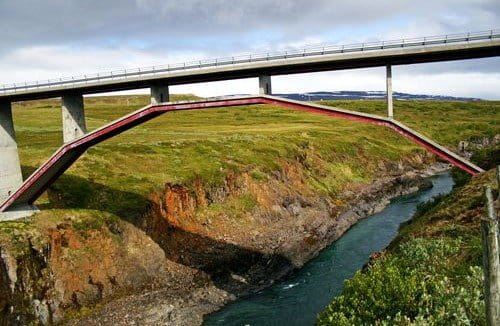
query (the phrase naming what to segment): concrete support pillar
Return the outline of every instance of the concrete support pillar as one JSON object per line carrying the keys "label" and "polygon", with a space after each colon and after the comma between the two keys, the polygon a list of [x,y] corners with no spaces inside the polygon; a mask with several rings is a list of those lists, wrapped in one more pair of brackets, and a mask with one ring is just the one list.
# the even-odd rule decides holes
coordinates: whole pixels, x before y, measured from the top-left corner
{"label": "concrete support pillar", "polygon": [[259,76],[259,95],[271,95],[272,93],[271,80],[271,76],[267,75],[263,75]]}
{"label": "concrete support pillar", "polygon": [[151,86],[151,104],[154,105],[165,102],[169,102],[169,89],[168,85],[166,86],[162,86],[154,85],[156,86]]}
{"label": "concrete support pillar", "polygon": [[22,185],[23,180],[15,135],[12,115],[11,102],[0,102],[0,204],[4,202],[10,195]]}
{"label": "concrete support pillar", "polygon": [[392,83],[392,69],[391,65],[387,65],[386,68],[386,90],[387,106],[388,118],[392,119],[393,117],[393,104]]}
{"label": "concrete support pillar", "polygon": [[63,137],[64,143],[69,142],[86,134],[87,131],[86,126],[84,108],[83,96],[80,94],[67,94],[62,96],[62,110],[63,132]]}

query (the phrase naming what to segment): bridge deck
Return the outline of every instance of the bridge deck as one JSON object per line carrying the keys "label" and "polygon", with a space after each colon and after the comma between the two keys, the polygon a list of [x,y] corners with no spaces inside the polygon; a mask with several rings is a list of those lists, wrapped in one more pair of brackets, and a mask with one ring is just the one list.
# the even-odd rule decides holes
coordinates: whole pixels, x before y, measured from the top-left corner
{"label": "bridge deck", "polygon": [[350,45],[317,47],[273,53],[257,54],[191,62],[179,64],[116,71],[104,73],[6,85],[0,85],[0,100],[11,101],[29,100],[58,97],[71,92],[83,94],[147,88],[157,84],[164,85],[173,85],[253,77],[261,75],[276,75],[382,66],[467,59],[500,56],[500,31],[493,30],[487,32],[471,33],[390,41],[354,44]]}
{"label": "bridge deck", "polygon": [[436,143],[399,122],[384,117],[309,103],[285,99],[277,97],[263,95],[261,96],[248,96],[217,98],[206,101],[167,103],[147,106],[108,124],[73,141],[65,144],[61,147],[39,168],[29,177],[25,181],[20,188],[11,195],[0,207],[0,212],[4,212],[27,204],[31,204],[90,147],[147,121],[161,114],[172,111],[205,109],[221,107],[260,104],[266,104],[322,114],[335,117],[348,119],[360,122],[386,126],[429,150],[450,163],[472,174],[483,172],[483,170],[470,162]]}

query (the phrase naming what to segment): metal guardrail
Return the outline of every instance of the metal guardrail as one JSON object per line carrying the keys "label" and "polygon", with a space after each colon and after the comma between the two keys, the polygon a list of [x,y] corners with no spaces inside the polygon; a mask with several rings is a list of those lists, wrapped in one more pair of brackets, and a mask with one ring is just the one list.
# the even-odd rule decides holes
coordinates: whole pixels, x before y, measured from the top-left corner
{"label": "metal guardrail", "polygon": [[292,50],[243,55],[230,57],[194,61],[181,63],[120,70],[62,78],[0,85],[0,95],[4,93],[15,93],[19,91],[35,90],[67,85],[72,86],[83,85],[93,82],[103,82],[125,80],[132,78],[151,76],[167,73],[188,70],[199,69],[256,62],[291,59],[296,58],[357,52],[380,51],[397,48],[412,48],[451,44],[494,40],[500,38],[500,30],[492,30],[488,31],[475,32],[437,36],[386,41],[329,46],[313,46],[297,50]]}

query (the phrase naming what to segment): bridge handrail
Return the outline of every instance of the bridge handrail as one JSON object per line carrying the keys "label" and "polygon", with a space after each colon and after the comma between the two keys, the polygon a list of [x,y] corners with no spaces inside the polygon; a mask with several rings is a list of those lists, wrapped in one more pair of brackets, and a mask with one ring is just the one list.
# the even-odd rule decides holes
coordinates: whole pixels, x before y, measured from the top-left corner
{"label": "bridge handrail", "polygon": [[110,71],[102,73],[98,73],[52,79],[0,85],[0,94],[62,86],[69,86],[84,85],[90,82],[102,82],[148,76],[153,76],[159,73],[167,73],[179,71],[257,62],[292,59],[294,58],[371,51],[380,51],[397,48],[410,48],[482,41],[500,39],[500,29],[486,31],[425,37],[394,40],[369,42],[343,45],[314,45],[299,49],[242,55],[212,59],[206,59],[180,63]]}

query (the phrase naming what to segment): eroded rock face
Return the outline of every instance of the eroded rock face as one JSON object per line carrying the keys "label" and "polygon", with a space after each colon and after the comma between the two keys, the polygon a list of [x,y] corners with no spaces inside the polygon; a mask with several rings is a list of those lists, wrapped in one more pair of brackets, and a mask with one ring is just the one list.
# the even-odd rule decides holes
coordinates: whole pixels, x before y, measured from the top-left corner
{"label": "eroded rock face", "polygon": [[25,324],[29,322],[38,322],[42,324],[54,323],[63,319],[66,310],[90,306],[121,294],[129,293],[156,283],[161,283],[165,270],[165,256],[162,250],[143,232],[128,223],[117,220],[92,225],[96,221],[81,220],[77,217],[70,217],[55,219],[50,217],[48,211],[37,216],[30,230],[23,229],[22,223],[10,223],[14,227],[8,242],[6,234],[2,235],[0,247],[0,320],[2,324]]}
{"label": "eroded rock face", "polygon": [[[221,279],[241,285],[257,285],[266,282],[269,276],[301,266],[327,245],[339,237],[350,227],[362,218],[380,211],[395,197],[412,192],[423,186],[423,176],[415,171],[433,163],[433,157],[424,152],[402,161],[381,166],[381,175],[372,185],[350,183],[343,192],[333,196],[313,192],[307,182],[302,162],[283,162],[281,170],[272,172],[265,180],[255,180],[250,173],[229,174],[221,185],[214,187],[205,187],[196,180],[193,187],[166,184],[162,192],[153,193],[150,197],[152,208],[143,221],[143,228],[164,250],[168,259],[180,264],[201,270],[207,278],[217,282]],[[210,207],[242,200],[242,195],[252,199],[254,205],[250,208],[238,207],[240,216],[236,217],[230,206],[215,212]],[[240,276],[246,282],[235,282]],[[234,272],[239,273],[235,279]]]}

